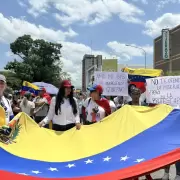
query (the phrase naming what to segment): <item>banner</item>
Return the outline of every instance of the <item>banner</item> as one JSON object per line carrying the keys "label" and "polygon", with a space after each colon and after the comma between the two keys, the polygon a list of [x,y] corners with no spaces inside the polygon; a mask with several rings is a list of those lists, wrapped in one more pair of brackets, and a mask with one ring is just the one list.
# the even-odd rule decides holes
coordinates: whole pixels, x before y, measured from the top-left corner
{"label": "banner", "polygon": [[104,59],[102,62],[102,71],[107,72],[117,72],[118,66],[117,59]]}
{"label": "banner", "polygon": [[141,68],[137,69],[127,68],[128,67],[124,68],[123,67],[122,72],[126,72],[130,75],[138,75],[142,76],[157,77],[163,75],[163,70],[161,69],[149,69]]}
{"label": "banner", "polygon": [[103,86],[104,92],[103,90],[103,95],[110,96],[127,96],[128,94],[128,74],[123,72],[95,72],[95,84],[99,84]]}
{"label": "banner", "polygon": [[180,105],[180,98],[179,94],[180,90],[180,76],[166,76],[162,77],[147,79],[146,81],[147,85],[146,90],[147,101],[150,103],[157,104],[168,104],[174,106]]}
{"label": "banner", "polygon": [[170,37],[169,33],[169,29],[163,29],[162,32],[162,56],[163,60],[167,60],[170,59],[170,54],[169,39],[169,35]]}

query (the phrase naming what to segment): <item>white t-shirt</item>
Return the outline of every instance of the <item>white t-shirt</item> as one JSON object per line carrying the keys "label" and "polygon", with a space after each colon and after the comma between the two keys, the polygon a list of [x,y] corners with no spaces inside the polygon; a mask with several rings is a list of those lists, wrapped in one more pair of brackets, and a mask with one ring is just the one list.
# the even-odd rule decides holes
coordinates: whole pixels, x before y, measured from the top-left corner
{"label": "white t-shirt", "polygon": [[32,115],[31,112],[31,110],[35,108],[35,103],[30,101],[27,101],[27,105],[25,106],[24,107],[23,100],[20,104],[20,107],[22,111],[23,112],[30,116]]}
{"label": "white t-shirt", "polygon": [[97,112],[95,117],[96,121],[96,122],[102,120],[105,116],[105,110],[94,101],[90,98],[87,98],[84,103],[84,107],[86,108],[87,120],[87,121],[92,122],[93,120],[93,113],[94,115],[93,110],[94,108],[98,110],[98,112]]}
{"label": "white t-shirt", "polygon": [[[44,120],[43,120],[46,124],[50,122],[52,119],[53,123],[54,124],[61,125],[65,125],[75,123],[80,123],[79,111],[78,113],[77,111],[77,115],[74,115],[73,113],[72,106],[70,104],[69,99],[64,99],[64,103],[62,104],[61,105],[61,114],[60,112],[57,116],[55,113],[55,109],[56,97],[53,97],[51,101],[51,102],[48,114]],[[75,98],[74,97],[76,104],[78,103],[77,102]],[[78,110],[78,106],[77,105],[77,110]]]}
{"label": "white t-shirt", "polygon": [[10,123],[9,122],[13,117],[14,116],[10,102],[10,101],[3,96],[2,97],[0,101],[2,102],[0,103],[3,108],[4,108],[6,117],[6,124]]}
{"label": "white t-shirt", "polygon": [[115,103],[111,100],[109,102],[111,110],[111,113],[115,112],[117,108],[116,107]]}
{"label": "white t-shirt", "polygon": [[[36,113],[36,116],[41,117],[46,116],[48,112],[48,102],[46,98],[42,98],[38,97],[34,99],[34,103],[40,103],[44,102],[46,104],[44,105],[43,105],[41,109]],[[41,107],[37,107],[37,109],[39,108]]]}

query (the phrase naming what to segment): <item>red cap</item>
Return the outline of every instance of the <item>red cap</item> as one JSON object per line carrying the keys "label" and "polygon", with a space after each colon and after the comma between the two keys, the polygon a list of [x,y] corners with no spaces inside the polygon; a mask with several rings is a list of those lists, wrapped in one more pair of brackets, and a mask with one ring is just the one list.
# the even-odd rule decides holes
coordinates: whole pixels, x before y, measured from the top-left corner
{"label": "red cap", "polygon": [[66,87],[66,88],[70,87],[74,87],[69,80],[63,80],[61,83],[61,87]]}
{"label": "red cap", "polygon": [[46,89],[44,87],[40,87],[39,90],[42,91],[46,92]]}

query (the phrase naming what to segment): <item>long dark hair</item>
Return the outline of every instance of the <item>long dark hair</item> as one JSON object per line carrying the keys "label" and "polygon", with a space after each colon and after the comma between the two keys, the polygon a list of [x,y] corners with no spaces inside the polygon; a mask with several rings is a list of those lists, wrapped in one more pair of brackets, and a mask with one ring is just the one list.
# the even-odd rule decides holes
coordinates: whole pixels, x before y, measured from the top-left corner
{"label": "long dark hair", "polygon": [[[56,115],[58,115],[58,112],[61,113],[61,104],[65,103],[64,102],[63,98],[65,97],[65,88],[63,87],[61,87],[58,92],[57,96],[56,97],[55,112]],[[73,88],[71,88],[71,92],[68,96],[69,101],[71,106],[72,106],[73,114],[76,115],[77,113],[77,106],[75,100],[73,96]]]}

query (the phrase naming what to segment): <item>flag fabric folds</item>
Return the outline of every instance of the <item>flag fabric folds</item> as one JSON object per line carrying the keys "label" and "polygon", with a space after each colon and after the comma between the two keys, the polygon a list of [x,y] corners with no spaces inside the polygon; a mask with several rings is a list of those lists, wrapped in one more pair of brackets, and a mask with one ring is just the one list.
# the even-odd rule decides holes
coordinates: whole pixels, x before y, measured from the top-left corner
{"label": "flag fabric folds", "polygon": [[127,68],[123,68],[122,71],[125,72],[126,72],[131,75],[135,75],[148,76],[157,77],[163,75],[163,70],[161,69],[149,69],[141,68],[137,69]]}
{"label": "flag fabric folds", "polygon": [[[23,113],[16,116],[11,122],[11,126],[15,125],[16,136],[12,135],[9,140],[10,144],[0,143],[0,155],[1,159],[0,168],[0,175],[3,179],[14,178],[21,180],[37,180],[43,178],[48,180],[52,179],[65,180],[111,180],[126,179],[139,176],[156,170],[166,165],[174,163],[180,159],[180,130],[180,125],[179,121],[180,117],[180,111],[166,105],[160,105],[152,108],[139,106],[132,107],[127,105],[106,118],[101,122],[87,126],[83,126],[81,130],[72,129],[65,132],[57,132],[39,127],[30,117]],[[2,140],[0,135],[0,140]]]}
{"label": "flag fabric folds", "polygon": [[143,69],[145,68],[139,69],[135,69],[125,68],[124,71],[127,72],[128,72],[128,77],[131,82],[131,84],[133,84],[140,89],[141,89],[142,92],[145,92],[146,89],[145,86],[146,79],[157,77],[163,74],[163,71],[158,69]]}
{"label": "flag fabric folds", "polygon": [[39,87],[29,82],[25,81],[23,81],[22,89],[21,90],[21,94],[23,94],[28,91],[34,94],[34,95],[38,95],[39,89]]}
{"label": "flag fabric folds", "polygon": [[3,107],[1,105],[0,108],[0,127],[6,124],[6,120],[5,111]]}
{"label": "flag fabric folds", "polygon": [[154,77],[149,76],[135,75],[133,75],[129,74],[128,77],[131,83],[129,84],[133,84],[143,92],[145,92],[146,88],[145,85],[146,79],[152,78]]}

